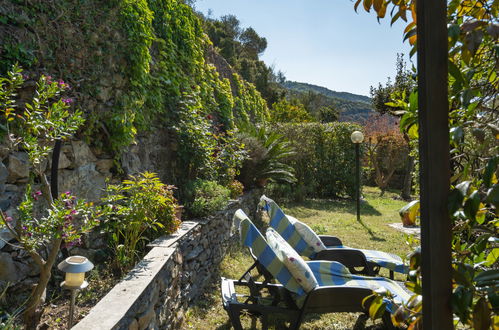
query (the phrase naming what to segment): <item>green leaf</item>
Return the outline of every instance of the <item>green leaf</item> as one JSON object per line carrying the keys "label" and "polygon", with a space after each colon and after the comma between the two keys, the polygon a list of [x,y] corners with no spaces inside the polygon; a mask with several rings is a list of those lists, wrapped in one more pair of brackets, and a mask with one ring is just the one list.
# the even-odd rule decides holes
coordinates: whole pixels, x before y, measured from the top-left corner
{"label": "green leaf", "polygon": [[492,309],[496,310],[499,309],[499,292],[497,292],[496,288],[492,287],[487,290],[487,296],[492,307]]}
{"label": "green leaf", "polygon": [[494,184],[487,192],[486,202],[491,204],[495,206],[496,209],[499,209],[499,184]]}
{"label": "green leaf", "polygon": [[415,293],[416,294],[422,294],[422,288],[418,283],[414,282],[405,282],[405,285],[407,289]]}
{"label": "green leaf", "polygon": [[484,271],[475,276],[474,281],[476,282],[477,286],[483,286],[499,281],[499,269],[494,269],[490,270]]}
{"label": "green leaf", "polygon": [[472,281],[474,274],[474,270],[471,266],[466,264],[459,263],[454,265],[453,266],[453,277],[455,282],[465,287],[468,287],[472,285]]}
{"label": "green leaf", "polygon": [[371,304],[369,308],[369,314],[372,320],[375,320],[381,318],[384,313],[386,309],[386,304],[381,296],[376,296],[371,303]]}
{"label": "green leaf", "polygon": [[499,164],[499,157],[497,156],[492,158],[488,161],[483,178],[483,182],[486,188],[490,187],[493,176]]}
{"label": "green leaf", "polygon": [[453,24],[448,27],[448,35],[451,39],[455,40],[459,37],[460,33],[460,26],[456,24]]}
{"label": "green leaf", "polygon": [[472,99],[475,96],[472,90],[470,89],[465,89],[462,95],[462,102],[465,108],[469,106]]}
{"label": "green leaf", "polygon": [[485,298],[481,297],[477,302],[474,307],[473,312],[473,330],[486,330],[490,328],[491,322],[491,312],[487,302]]}
{"label": "green leaf", "polygon": [[473,295],[472,291],[465,287],[460,284],[454,291],[452,297],[452,305],[454,313],[458,316],[463,324],[466,324],[469,318],[470,311],[470,307],[473,299]]}
{"label": "green leaf", "polygon": [[466,216],[473,220],[476,220],[476,215],[479,209],[480,201],[479,191],[475,190],[466,201],[464,205],[464,212]]}
{"label": "green leaf", "polygon": [[499,258],[499,248],[493,248],[487,257],[485,262],[484,265],[487,266],[491,266],[495,263],[496,263]]}
{"label": "green leaf", "polygon": [[409,127],[408,132],[407,132],[410,138],[416,140],[414,139],[418,139],[419,136],[418,125],[414,124]]}
{"label": "green leaf", "polygon": [[449,215],[453,215],[457,210],[459,210],[462,205],[463,199],[464,201],[464,196],[460,190],[456,188],[455,188],[450,191],[448,199],[448,205]]}
{"label": "green leaf", "polygon": [[448,64],[449,72],[456,80],[462,83],[466,82],[465,81],[463,76],[461,72],[457,66],[450,60],[449,60]]}

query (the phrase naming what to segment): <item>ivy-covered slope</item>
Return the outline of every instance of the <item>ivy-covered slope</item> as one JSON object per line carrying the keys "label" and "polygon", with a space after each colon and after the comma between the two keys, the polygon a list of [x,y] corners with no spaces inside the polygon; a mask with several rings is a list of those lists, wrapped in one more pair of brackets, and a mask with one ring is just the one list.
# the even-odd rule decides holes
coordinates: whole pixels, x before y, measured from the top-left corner
{"label": "ivy-covered slope", "polygon": [[[178,141],[179,149],[194,153],[181,156],[186,159],[201,157],[201,163],[210,161],[209,157],[218,144],[216,133],[231,130],[237,121],[264,121],[268,116],[268,110],[265,103],[253,85],[246,83],[236,74],[231,75],[231,79],[221,78],[215,67],[206,61],[207,53],[212,47],[191,7],[178,0],[57,0],[51,1],[33,0],[29,2],[14,0],[0,0],[0,71],[5,72],[16,61],[34,75],[43,72],[71,83],[74,100],[87,114],[86,137],[93,137],[97,134],[105,139],[89,139],[93,143],[118,153],[131,143],[138,132],[153,129],[158,126],[169,127]],[[201,167],[207,164],[186,164]]]}

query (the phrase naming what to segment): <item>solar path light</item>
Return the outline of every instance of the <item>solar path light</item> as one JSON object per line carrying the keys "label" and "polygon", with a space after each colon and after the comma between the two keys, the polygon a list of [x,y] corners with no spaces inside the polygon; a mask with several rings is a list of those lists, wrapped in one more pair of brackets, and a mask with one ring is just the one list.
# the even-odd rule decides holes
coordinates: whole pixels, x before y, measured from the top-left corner
{"label": "solar path light", "polygon": [[86,257],[80,256],[70,256],[63,261],[58,265],[58,269],[65,272],[65,279],[60,286],[71,291],[71,297],[69,314],[68,319],[68,329],[72,328],[73,322],[73,318],[75,302],[76,291],[86,288],[88,286],[88,282],[85,279],[85,273],[91,270],[94,266]]}
{"label": "solar path light", "polygon": [[357,221],[361,222],[360,221],[360,145],[363,141],[364,140],[364,136],[362,132],[358,131],[354,131],[351,135],[351,140],[354,144],[355,146],[356,160],[356,192],[357,214]]}

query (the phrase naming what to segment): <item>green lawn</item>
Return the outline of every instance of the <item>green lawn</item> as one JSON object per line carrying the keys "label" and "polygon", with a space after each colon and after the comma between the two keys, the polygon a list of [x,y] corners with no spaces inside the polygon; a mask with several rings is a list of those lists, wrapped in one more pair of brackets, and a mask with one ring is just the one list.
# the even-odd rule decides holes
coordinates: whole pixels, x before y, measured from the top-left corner
{"label": "green lawn", "polygon": [[[410,248],[406,243],[405,235],[388,226],[388,224],[400,221],[398,211],[406,202],[395,199],[396,195],[388,192],[381,198],[377,188],[365,187],[363,192],[365,201],[361,206],[361,217],[362,223],[357,223],[355,202],[346,200],[306,200],[304,203],[281,205],[287,213],[310,225],[317,233],[334,235],[342,239],[343,243],[351,247],[381,250],[397,254],[403,258],[409,253]],[[210,286],[203,296],[187,311],[185,327],[195,329],[230,329],[227,313],[222,308],[218,281]],[[337,313],[338,314],[310,315],[302,326],[302,329],[351,329],[359,314]],[[248,267],[252,264],[252,260],[245,249],[233,247],[220,265],[219,276],[230,278],[239,278]],[[246,328],[255,328],[249,318],[244,318]],[[277,324],[274,328],[280,328]],[[258,322],[256,327],[260,327]]]}

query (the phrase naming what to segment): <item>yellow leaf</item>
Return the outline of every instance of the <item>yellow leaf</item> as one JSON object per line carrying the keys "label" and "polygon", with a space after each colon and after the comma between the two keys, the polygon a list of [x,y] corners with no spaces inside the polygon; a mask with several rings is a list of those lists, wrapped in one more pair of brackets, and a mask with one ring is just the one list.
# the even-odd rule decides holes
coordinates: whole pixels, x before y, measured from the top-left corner
{"label": "yellow leaf", "polygon": [[405,34],[409,32],[412,28],[416,26],[415,22],[412,22],[408,24],[405,29],[403,33]]}
{"label": "yellow leaf", "polygon": [[364,0],[363,3],[364,8],[367,12],[371,12],[370,11],[372,4],[372,0]]}
{"label": "yellow leaf", "polygon": [[416,6],[415,2],[413,2],[410,7],[411,11],[412,19],[413,17],[413,22],[417,24],[417,19]]}
{"label": "yellow leaf", "polygon": [[415,45],[415,44],[417,40],[417,34],[414,35],[409,38],[409,42],[411,46]]}

